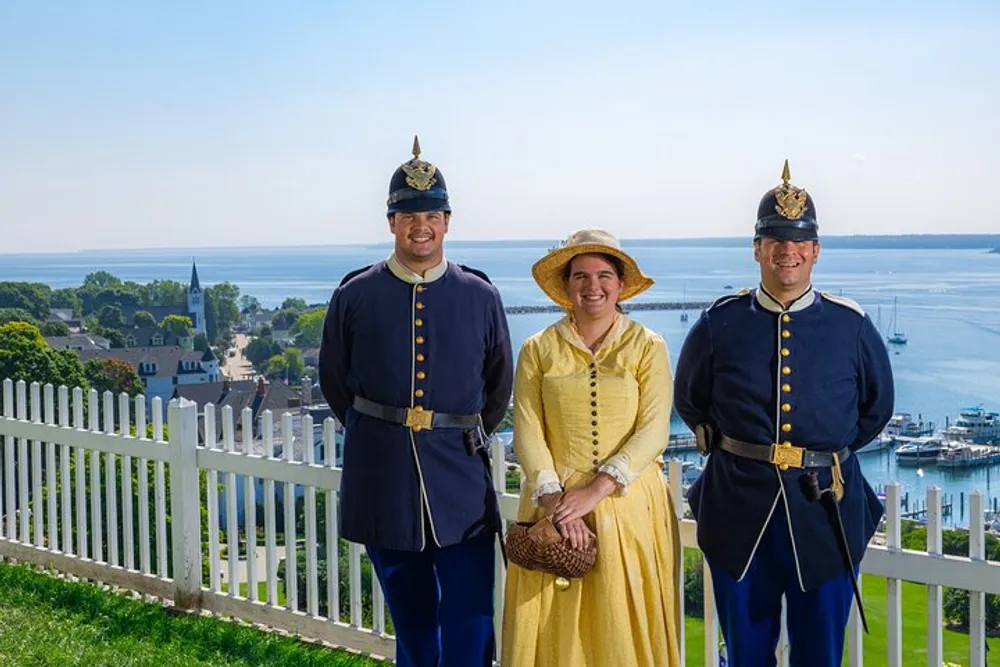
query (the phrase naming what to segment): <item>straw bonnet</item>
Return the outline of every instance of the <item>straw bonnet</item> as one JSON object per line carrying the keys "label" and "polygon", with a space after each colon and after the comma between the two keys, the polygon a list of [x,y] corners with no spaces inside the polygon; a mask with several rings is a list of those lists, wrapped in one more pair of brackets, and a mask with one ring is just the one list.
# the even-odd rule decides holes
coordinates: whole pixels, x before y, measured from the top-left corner
{"label": "straw bonnet", "polygon": [[622,250],[619,241],[607,231],[599,229],[585,229],[574,232],[562,243],[536,262],[532,268],[532,275],[537,283],[547,296],[559,305],[570,309],[573,305],[567,294],[563,276],[564,267],[577,255],[591,253],[602,253],[618,258],[624,266],[624,273],[621,277],[624,283],[619,298],[620,302],[633,297],[654,285],[654,280],[642,272],[633,258]]}

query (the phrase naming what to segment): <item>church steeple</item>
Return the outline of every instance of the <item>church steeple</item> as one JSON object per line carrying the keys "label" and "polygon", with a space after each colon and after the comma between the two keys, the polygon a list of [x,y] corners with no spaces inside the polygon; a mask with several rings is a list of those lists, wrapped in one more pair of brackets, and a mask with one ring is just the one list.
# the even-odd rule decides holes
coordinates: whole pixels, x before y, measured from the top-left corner
{"label": "church steeple", "polygon": [[201,292],[201,289],[197,271],[196,263],[194,261],[192,264],[192,271],[190,283],[189,288],[189,292]]}
{"label": "church steeple", "polygon": [[205,296],[201,287],[195,262],[193,260],[191,278],[187,295],[187,309],[196,333],[206,334]]}

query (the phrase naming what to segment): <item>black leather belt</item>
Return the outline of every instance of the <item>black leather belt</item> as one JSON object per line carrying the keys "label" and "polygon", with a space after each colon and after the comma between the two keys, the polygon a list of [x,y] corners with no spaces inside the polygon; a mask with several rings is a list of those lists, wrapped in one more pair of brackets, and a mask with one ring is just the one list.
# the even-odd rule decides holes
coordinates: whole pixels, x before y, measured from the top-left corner
{"label": "black leather belt", "polygon": [[722,449],[739,456],[777,465],[783,470],[790,468],[802,468],[833,467],[835,455],[841,463],[851,456],[852,451],[848,448],[844,448],[836,452],[820,452],[790,445],[775,444],[765,445],[750,443],[734,439],[722,434],[719,445]]}
{"label": "black leather belt", "polygon": [[454,428],[469,429],[478,426],[480,421],[479,415],[456,415],[441,413],[425,409],[419,406],[411,408],[402,408],[384,405],[356,395],[353,402],[353,408],[360,413],[371,417],[406,426],[415,430],[439,428]]}

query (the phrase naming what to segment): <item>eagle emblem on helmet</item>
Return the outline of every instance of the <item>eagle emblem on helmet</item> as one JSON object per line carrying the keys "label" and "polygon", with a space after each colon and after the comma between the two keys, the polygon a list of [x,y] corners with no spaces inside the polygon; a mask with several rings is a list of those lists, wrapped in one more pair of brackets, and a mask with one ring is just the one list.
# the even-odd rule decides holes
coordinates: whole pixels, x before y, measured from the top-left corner
{"label": "eagle emblem on helmet", "polygon": [[784,165],[782,176],[783,183],[774,189],[776,204],[775,209],[777,213],[789,220],[796,220],[802,217],[808,209],[808,196],[805,190],[790,184],[790,172],[787,159]]}
{"label": "eagle emblem on helmet", "polygon": [[807,194],[805,190],[786,184],[775,189],[775,195],[777,203],[774,209],[782,216],[791,220],[796,220],[802,217],[808,208],[807,203]]}
{"label": "eagle emblem on helmet", "polygon": [[406,183],[411,187],[420,191],[425,191],[431,188],[436,182],[434,175],[437,169],[434,165],[418,159],[414,159],[402,165],[402,169],[406,175]]}
{"label": "eagle emblem on helmet", "polygon": [[406,183],[411,187],[420,191],[425,191],[431,188],[436,182],[434,175],[436,172],[436,167],[432,164],[419,159],[420,151],[419,139],[415,135],[412,152],[414,157],[400,167],[406,175]]}

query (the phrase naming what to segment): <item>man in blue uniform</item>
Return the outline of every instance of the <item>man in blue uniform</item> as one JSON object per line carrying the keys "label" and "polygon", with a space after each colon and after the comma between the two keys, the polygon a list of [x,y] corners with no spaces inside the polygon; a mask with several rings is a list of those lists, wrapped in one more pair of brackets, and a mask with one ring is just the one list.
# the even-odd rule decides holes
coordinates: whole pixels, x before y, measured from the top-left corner
{"label": "man in blue uniform", "polygon": [[345,429],[339,532],[345,539],[365,545],[385,594],[396,631],[397,663],[404,667],[473,667],[491,664],[494,653],[493,602],[495,561],[494,540],[501,530],[497,504],[489,474],[485,439],[500,423],[511,398],[514,364],[501,294],[482,272],[445,260],[442,243],[449,226],[451,210],[444,176],[434,165],[420,159],[419,143],[415,138],[412,158],[399,167],[390,180],[387,216],[396,245],[390,258],[347,274],[333,294],[325,323],[319,363],[320,384],[329,405]]}
{"label": "man in blue uniform", "polygon": [[891,417],[894,401],[893,373],[883,341],[867,314],[852,300],[813,290],[810,274],[820,252],[815,204],[808,192],[791,184],[786,160],[781,184],[766,193],[759,204],[753,247],[761,278],[759,287],[719,299],[699,317],[682,347],[675,374],[675,407],[708,456],[704,472],[688,492],[688,502],[697,521],[698,542],[711,568],[718,611],[731,667],[773,666],[779,634],[782,596],[786,597],[791,665],[805,667],[833,667],[841,665],[845,628],[853,598],[852,579],[884,508],[863,476],[854,452],[877,436]]}

